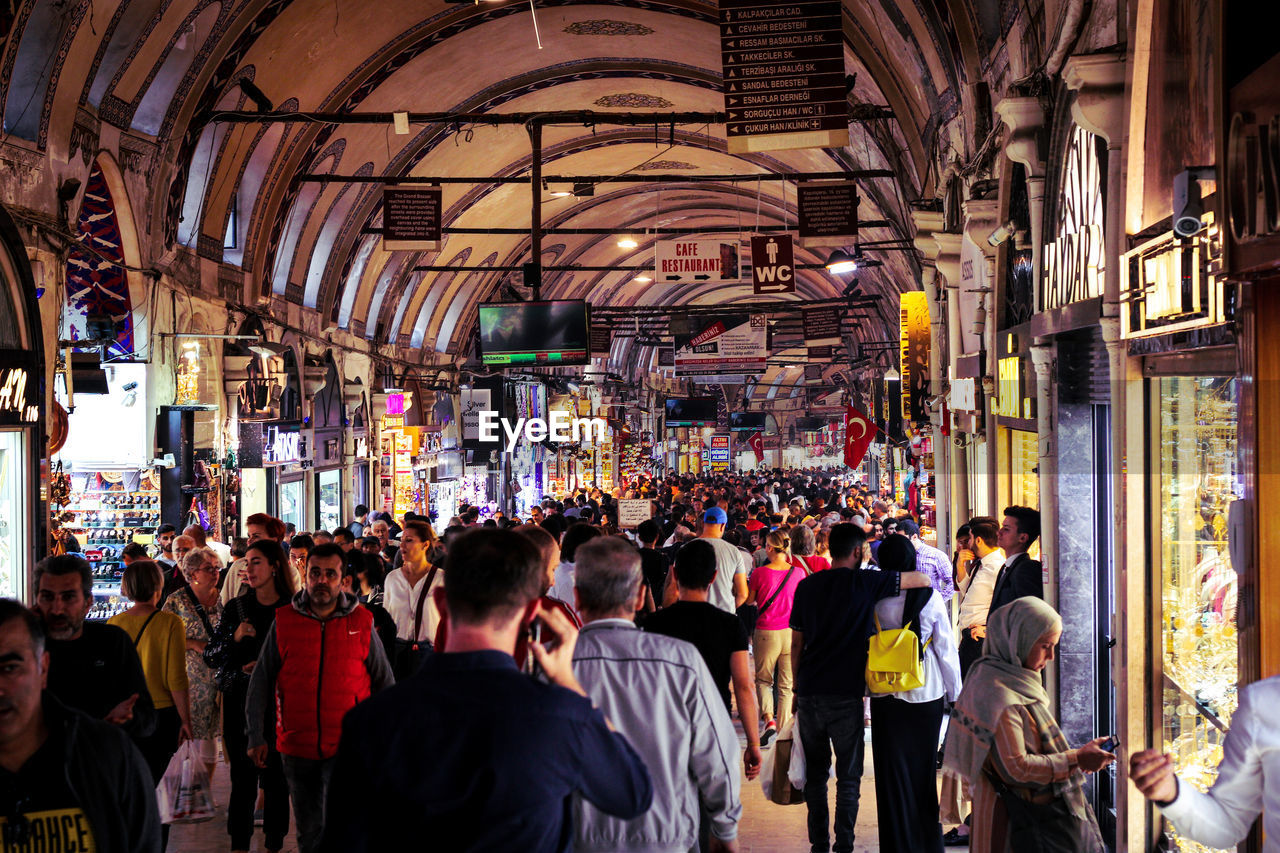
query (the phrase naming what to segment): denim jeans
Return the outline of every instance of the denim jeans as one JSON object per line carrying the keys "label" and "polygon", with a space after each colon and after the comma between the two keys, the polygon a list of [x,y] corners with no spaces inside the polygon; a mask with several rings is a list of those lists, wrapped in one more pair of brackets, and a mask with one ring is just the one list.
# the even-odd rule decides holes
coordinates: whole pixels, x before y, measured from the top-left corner
{"label": "denim jeans", "polygon": [[298,844],[300,853],[317,853],[324,829],[324,812],[329,784],[336,758],[316,760],[282,755],[284,773],[288,784],[294,812]]}
{"label": "denim jeans", "polygon": [[864,768],[863,697],[831,696],[805,696],[799,699],[797,718],[806,765],[804,795],[808,813],[808,833],[812,853],[828,853],[830,846],[827,788],[831,753],[834,748],[836,778],[835,853],[851,853],[854,845],[854,832],[859,802],[861,778]]}

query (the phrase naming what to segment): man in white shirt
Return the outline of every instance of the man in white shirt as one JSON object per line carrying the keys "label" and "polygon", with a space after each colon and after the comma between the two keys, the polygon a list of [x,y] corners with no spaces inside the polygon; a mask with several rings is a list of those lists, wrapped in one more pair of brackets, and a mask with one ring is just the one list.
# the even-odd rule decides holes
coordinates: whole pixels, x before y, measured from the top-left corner
{"label": "man in white shirt", "polygon": [[[702,531],[698,538],[709,541],[715,550],[717,566],[715,579],[711,586],[708,602],[729,613],[735,613],[738,606],[745,602],[748,595],[747,576],[751,568],[751,557],[743,553],[722,538],[728,522],[728,516],[724,509],[718,506],[713,506],[704,513]],[[670,572],[664,594],[663,606],[671,606],[678,598],[678,590],[674,572]]]}
{"label": "man in white shirt", "polygon": [[1264,853],[1280,852],[1280,729],[1274,709],[1280,704],[1280,676],[1273,676],[1240,689],[1239,703],[1223,746],[1223,758],[1214,784],[1206,794],[1177,778],[1171,757],[1153,749],[1136,752],[1130,759],[1130,776],[1141,793],[1156,804],[1184,837],[1213,848],[1232,848],[1243,842],[1260,814],[1263,818],[1265,837]]}
{"label": "man in white shirt", "polygon": [[970,522],[971,546],[979,559],[959,588],[960,609],[957,619],[957,628],[960,634],[959,657],[962,677],[967,675],[969,669],[982,653],[982,642],[985,636],[985,627],[996,579],[1005,558],[1004,552],[995,546],[999,527],[992,517],[977,517]]}

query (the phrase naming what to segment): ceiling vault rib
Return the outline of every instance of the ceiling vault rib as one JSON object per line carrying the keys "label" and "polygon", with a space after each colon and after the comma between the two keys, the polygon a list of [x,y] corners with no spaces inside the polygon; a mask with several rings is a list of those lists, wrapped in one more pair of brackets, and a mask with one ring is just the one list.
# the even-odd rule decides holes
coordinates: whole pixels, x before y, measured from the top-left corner
{"label": "ceiling vault rib", "polygon": [[[688,183],[774,182],[806,180],[847,180],[898,177],[894,171],[883,169],[865,169],[861,170],[721,175],[670,174],[568,175],[545,175],[540,179],[549,183]],[[340,175],[307,173],[298,178],[298,182],[389,184],[530,184],[530,175],[496,176],[430,176]]]}

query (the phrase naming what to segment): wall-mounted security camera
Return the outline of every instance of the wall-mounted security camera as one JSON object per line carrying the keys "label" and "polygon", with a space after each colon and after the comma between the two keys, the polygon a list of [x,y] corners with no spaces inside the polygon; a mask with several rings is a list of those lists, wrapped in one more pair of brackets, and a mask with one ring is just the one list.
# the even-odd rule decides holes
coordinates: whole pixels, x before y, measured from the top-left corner
{"label": "wall-mounted security camera", "polygon": [[1005,242],[1016,233],[1017,228],[1014,222],[1011,220],[1002,225],[992,232],[987,241],[991,247],[997,247]]}
{"label": "wall-mounted security camera", "polygon": [[176,459],[174,453],[167,453],[162,456],[151,460],[151,466],[156,467],[162,467],[168,469],[176,467]]}
{"label": "wall-mounted security camera", "polygon": [[136,381],[130,382],[122,386],[122,390],[126,392],[133,391],[138,387],[138,383]]}
{"label": "wall-mounted security camera", "polygon": [[1200,183],[1201,180],[1215,180],[1216,174],[1214,167],[1188,167],[1175,176],[1173,190],[1173,230],[1176,235],[1184,238],[1194,236],[1206,226],[1203,220],[1204,211]]}

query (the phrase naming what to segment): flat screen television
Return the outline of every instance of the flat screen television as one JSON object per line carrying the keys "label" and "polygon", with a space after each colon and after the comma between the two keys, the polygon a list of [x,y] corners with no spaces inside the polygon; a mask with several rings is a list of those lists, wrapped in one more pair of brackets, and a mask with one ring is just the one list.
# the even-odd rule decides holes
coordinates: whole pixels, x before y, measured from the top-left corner
{"label": "flat screen television", "polygon": [[665,419],[667,427],[686,427],[715,425],[717,421],[717,400],[713,397],[697,397],[693,398],[667,398],[665,402]]}
{"label": "flat screen television", "polygon": [[765,414],[762,412],[736,412],[730,414],[730,429],[737,431],[763,431],[765,428]]}
{"label": "flat screen television", "polygon": [[828,426],[830,422],[827,418],[817,417],[800,417],[796,419],[795,426],[797,430],[814,432],[822,430]]}
{"label": "flat screen television", "polygon": [[479,305],[480,352],[482,364],[498,366],[544,365],[585,365],[590,363],[589,344],[589,308],[584,300],[550,301],[507,303],[487,303]]}

